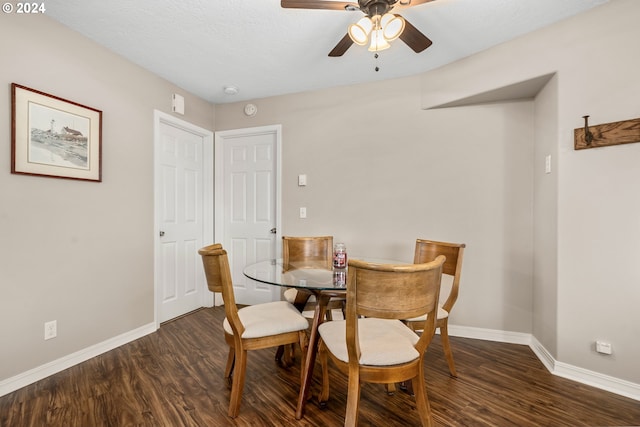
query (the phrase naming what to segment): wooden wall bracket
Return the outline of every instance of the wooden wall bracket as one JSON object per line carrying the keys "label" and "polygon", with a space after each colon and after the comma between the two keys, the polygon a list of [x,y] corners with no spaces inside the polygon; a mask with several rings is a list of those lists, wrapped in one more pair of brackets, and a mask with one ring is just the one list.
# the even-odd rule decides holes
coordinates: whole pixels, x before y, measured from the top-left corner
{"label": "wooden wall bracket", "polygon": [[588,123],[588,116],[583,116],[585,123],[584,127],[574,129],[574,149],[577,150],[638,142],[640,142],[640,118],[591,126]]}

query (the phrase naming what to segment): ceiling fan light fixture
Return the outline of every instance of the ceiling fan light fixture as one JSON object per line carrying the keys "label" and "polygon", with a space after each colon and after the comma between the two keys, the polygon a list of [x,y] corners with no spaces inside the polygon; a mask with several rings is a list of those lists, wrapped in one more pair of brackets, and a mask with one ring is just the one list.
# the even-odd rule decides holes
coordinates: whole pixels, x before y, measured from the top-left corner
{"label": "ceiling fan light fixture", "polygon": [[387,49],[391,46],[384,37],[381,30],[374,30],[371,34],[371,43],[368,49],[371,52],[376,52]]}
{"label": "ceiling fan light fixture", "polygon": [[380,22],[382,29],[382,33],[385,40],[389,42],[394,40],[398,38],[402,33],[405,27],[405,20],[401,16],[388,13],[382,17]]}
{"label": "ceiling fan light fixture", "polygon": [[357,44],[362,46],[366,45],[368,41],[369,35],[373,27],[373,23],[368,17],[364,17],[356,23],[350,25],[348,29],[348,33],[353,42]]}

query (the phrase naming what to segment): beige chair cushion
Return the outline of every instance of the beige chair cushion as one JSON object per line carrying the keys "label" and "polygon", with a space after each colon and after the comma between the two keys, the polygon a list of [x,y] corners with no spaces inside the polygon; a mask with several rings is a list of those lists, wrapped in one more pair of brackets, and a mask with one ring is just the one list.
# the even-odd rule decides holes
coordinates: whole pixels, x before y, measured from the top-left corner
{"label": "beige chair cushion", "polygon": [[[289,288],[284,291],[283,295],[286,301],[292,303],[295,301],[298,291],[296,288]],[[310,295],[308,301],[309,302],[314,302],[317,300],[316,299],[314,295]]]}
{"label": "beige chair cushion", "polygon": [[[238,310],[238,314],[242,323],[245,328],[242,338],[255,338],[269,336],[293,331],[306,330],[309,325],[307,319],[301,315],[297,309],[291,304],[285,301],[278,301],[274,302],[266,303],[248,306]],[[229,334],[234,334],[227,319],[225,318],[223,325],[225,331]]]}
{"label": "beige chair cushion", "polygon": [[[448,317],[449,313],[440,306],[438,308],[438,319],[443,319]],[[409,321],[425,321],[427,317],[426,315],[422,315],[424,316],[414,317],[416,318],[406,319]]]}
{"label": "beige chair cushion", "polygon": [[[402,364],[417,359],[419,355],[414,346],[419,339],[418,335],[400,321],[371,318],[358,319],[358,331],[360,342],[361,357],[359,362],[363,365],[384,366]],[[322,323],[319,327],[319,332],[328,349],[341,361],[348,362],[348,357],[346,343],[346,321],[342,320]]]}

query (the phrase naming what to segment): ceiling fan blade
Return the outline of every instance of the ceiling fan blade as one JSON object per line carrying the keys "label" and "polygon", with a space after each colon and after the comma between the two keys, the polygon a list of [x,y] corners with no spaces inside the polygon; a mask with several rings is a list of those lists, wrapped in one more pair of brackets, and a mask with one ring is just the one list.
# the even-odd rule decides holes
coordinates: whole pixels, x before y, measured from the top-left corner
{"label": "ceiling fan blade", "polygon": [[401,0],[396,3],[396,7],[401,8],[406,8],[415,6],[430,2],[435,0]]}
{"label": "ceiling fan blade", "polygon": [[421,52],[427,48],[432,45],[432,41],[428,38],[421,32],[409,22],[405,18],[405,26],[404,30],[399,37],[402,41],[406,43],[409,47],[417,53]]}
{"label": "ceiling fan blade", "polygon": [[352,39],[350,38],[349,34],[346,34],[338,43],[329,54],[328,56],[333,57],[338,57],[343,55],[353,43]]}
{"label": "ceiling fan blade", "polygon": [[281,0],[281,7],[284,8],[318,9],[341,10],[355,10],[359,9],[358,3],[336,1],[310,0]]}

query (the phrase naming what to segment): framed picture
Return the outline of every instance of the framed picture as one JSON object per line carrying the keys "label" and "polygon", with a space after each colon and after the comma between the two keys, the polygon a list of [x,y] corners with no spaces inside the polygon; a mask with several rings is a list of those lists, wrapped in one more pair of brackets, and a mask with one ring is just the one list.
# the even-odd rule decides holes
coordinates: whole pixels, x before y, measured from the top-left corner
{"label": "framed picture", "polygon": [[41,176],[94,181],[101,182],[101,149],[102,111],[16,84],[12,83],[12,149],[11,172],[15,174],[36,175]]}

